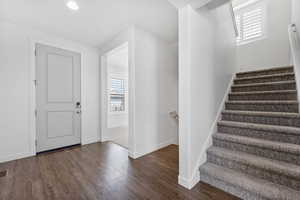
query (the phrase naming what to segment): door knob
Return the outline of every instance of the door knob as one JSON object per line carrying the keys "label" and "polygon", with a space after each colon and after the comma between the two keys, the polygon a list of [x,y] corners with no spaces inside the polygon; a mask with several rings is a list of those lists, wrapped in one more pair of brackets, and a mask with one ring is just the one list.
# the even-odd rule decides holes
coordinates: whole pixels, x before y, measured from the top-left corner
{"label": "door knob", "polygon": [[75,112],[78,114],[81,114],[81,110]]}
{"label": "door knob", "polygon": [[81,102],[76,102],[76,108],[81,108]]}

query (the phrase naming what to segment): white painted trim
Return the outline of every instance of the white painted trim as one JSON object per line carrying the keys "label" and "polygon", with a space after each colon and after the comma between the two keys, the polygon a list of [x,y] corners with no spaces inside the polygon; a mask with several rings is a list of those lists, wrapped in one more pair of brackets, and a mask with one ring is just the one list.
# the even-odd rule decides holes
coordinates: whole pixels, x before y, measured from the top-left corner
{"label": "white painted trim", "polygon": [[227,101],[229,92],[231,91],[231,86],[233,85],[234,77],[235,79],[235,74],[233,74],[231,80],[228,85],[221,103],[217,113],[216,116],[216,117],[212,125],[208,136],[206,141],[205,142],[199,155],[196,167],[194,168],[192,178],[186,182],[182,178],[178,179],[189,186],[188,188],[190,189],[192,188],[200,181],[201,175],[199,171],[199,167],[207,161],[207,154],[206,152],[208,148],[212,145],[212,135],[217,132],[217,124],[218,122],[221,118],[221,114],[222,112],[225,108],[225,102]]}
{"label": "white painted trim", "polygon": [[178,181],[179,185],[180,185],[190,190],[200,181],[200,176],[199,171],[197,174],[190,179],[188,180],[184,178],[179,175],[178,177]]}
{"label": "white painted trim", "polygon": [[36,44],[41,44],[54,47],[63,49],[71,51],[73,51],[80,54],[81,58],[81,100],[82,108],[81,108],[83,115],[82,113],[81,120],[81,133],[80,135],[81,145],[88,144],[88,141],[83,141],[82,120],[83,119],[86,106],[87,98],[85,94],[86,90],[84,82],[84,63],[83,61],[85,60],[86,56],[85,52],[76,48],[70,48],[70,47],[66,45],[58,44],[55,42],[47,41],[36,38],[30,38],[30,53],[29,51],[30,57],[30,71],[29,92],[30,90],[29,100],[30,104],[29,109],[30,109],[29,116],[30,138],[29,144],[30,146],[30,154],[31,156],[35,156],[37,152],[36,151],[36,147],[35,142],[37,137],[36,124],[35,110],[36,108],[36,89],[34,84],[34,80],[36,80],[36,58],[35,54]]}
{"label": "white painted trim", "polygon": [[169,140],[156,145],[143,151],[144,152],[137,152],[129,153],[129,156],[132,158],[136,159],[141,157],[152,153],[156,151],[166,147],[170,145],[174,144],[174,142],[176,139],[177,138],[173,138]]}
{"label": "white painted trim", "polygon": [[135,108],[136,102],[136,92],[135,94],[136,88],[135,84],[136,82],[136,78],[135,73],[136,75],[135,67],[136,69],[135,60],[135,46],[136,48],[135,39],[135,28],[133,25],[131,28],[131,32],[129,40],[130,40],[129,45],[129,60],[128,86],[128,94],[129,92],[128,98],[129,100],[128,105],[129,117],[128,115],[129,123],[128,121],[129,127],[128,126],[129,134],[128,147],[129,151],[129,157],[131,157],[131,154],[136,151],[137,147],[136,146],[136,141],[135,137],[136,137],[135,127],[136,107]]}
{"label": "white painted trim", "polygon": [[0,163],[8,162],[9,161],[16,160],[29,157],[34,156],[31,151],[23,153],[19,153],[11,155],[10,155],[3,157],[0,158]]}

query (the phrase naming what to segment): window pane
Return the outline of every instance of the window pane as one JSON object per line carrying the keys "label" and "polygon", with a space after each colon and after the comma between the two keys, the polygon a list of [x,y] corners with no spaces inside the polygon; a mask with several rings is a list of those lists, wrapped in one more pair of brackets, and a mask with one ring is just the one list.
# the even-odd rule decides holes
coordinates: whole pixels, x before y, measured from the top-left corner
{"label": "window pane", "polygon": [[116,112],[125,111],[125,87],[124,82],[126,82],[122,79],[118,79],[112,78],[111,80],[111,84],[110,101],[110,111],[112,112]]}
{"label": "window pane", "polygon": [[264,21],[264,13],[265,11],[262,4],[258,4],[253,6],[253,4],[251,4],[239,9],[235,11],[236,13],[236,21],[238,29],[239,35],[237,38],[237,43],[240,43],[246,41],[250,41],[256,38],[262,37],[264,35],[263,32],[264,31],[263,27]]}

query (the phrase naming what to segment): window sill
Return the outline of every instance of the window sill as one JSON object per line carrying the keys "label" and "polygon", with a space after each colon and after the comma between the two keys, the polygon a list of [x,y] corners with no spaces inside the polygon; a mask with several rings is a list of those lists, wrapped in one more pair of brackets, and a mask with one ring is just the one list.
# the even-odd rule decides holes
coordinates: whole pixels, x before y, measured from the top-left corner
{"label": "window sill", "polygon": [[117,111],[115,112],[110,112],[107,114],[112,115],[124,115],[129,113],[126,111]]}
{"label": "window sill", "polygon": [[236,43],[237,46],[241,46],[257,42],[263,40],[264,40],[268,37],[265,36],[261,36],[263,37],[260,37],[252,39],[249,40]]}

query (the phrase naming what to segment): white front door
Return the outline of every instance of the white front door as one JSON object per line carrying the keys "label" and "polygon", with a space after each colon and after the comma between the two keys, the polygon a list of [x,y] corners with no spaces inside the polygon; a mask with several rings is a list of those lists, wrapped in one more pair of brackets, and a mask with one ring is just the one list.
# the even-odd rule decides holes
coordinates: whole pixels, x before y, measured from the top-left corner
{"label": "white front door", "polygon": [[81,140],[81,54],[45,45],[37,44],[36,47],[36,70],[37,88],[36,93],[37,99],[37,152],[45,151],[72,145],[80,144]]}

